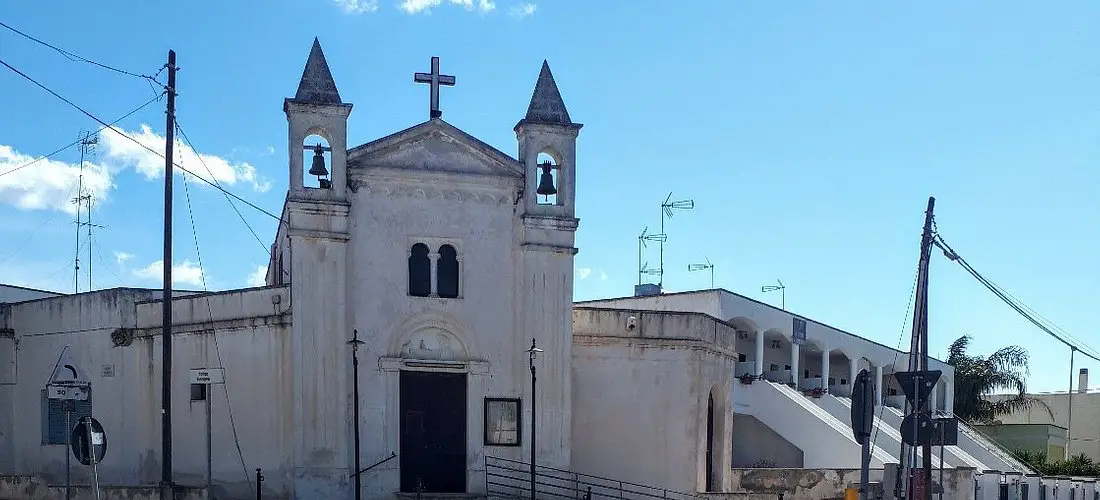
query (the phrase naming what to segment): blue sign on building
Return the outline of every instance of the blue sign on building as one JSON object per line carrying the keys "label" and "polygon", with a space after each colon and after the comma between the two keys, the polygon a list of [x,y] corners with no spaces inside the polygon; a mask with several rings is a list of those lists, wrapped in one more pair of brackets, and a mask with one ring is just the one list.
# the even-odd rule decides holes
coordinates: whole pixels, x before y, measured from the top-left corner
{"label": "blue sign on building", "polygon": [[806,320],[797,317],[793,317],[793,322],[792,337],[793,343],[800,345],[806,341]]}

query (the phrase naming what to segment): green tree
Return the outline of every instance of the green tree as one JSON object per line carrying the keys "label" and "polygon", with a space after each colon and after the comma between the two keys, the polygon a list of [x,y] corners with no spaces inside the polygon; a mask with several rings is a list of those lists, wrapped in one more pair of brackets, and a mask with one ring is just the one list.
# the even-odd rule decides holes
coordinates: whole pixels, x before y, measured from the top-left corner
{"label": "green tree", "polygon": [[[950,345],[947,363],[955,368],[954,389],[954,413],[958,418],[975,423],[992,423],[996,417],[1036,406],[1043,407],[1054,420],[1053,414],[1045,402],[1026,395],[1026,378],[1028,374],[1028,352],[1020,346],[1003,347],[986,357],[967,354],[971,337],[965,334]],[[985,397],[991,395],[996,391],[1010,391],[1011,395],[990,400]]]}

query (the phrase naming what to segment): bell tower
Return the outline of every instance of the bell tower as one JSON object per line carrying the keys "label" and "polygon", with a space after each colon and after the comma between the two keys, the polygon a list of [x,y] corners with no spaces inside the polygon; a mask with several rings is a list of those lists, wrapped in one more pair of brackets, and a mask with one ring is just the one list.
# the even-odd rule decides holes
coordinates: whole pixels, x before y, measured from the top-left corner
{"label": "bell tower", "polygon": [[[294,199],[315,199],[346,200],[347,182],[346,158],[347,146],[347,121],[353,104],[343,103],[318,40],[315,38],[300,82],[294,98],[284,99],[284,109],[288,122],[289,182],[289,198]],[[310,160],[306,162],[304,153],[312,153]],[[307,179],[316,185],[307,185]]]}
{"label": "bell tower", "polygon": [[[517,281],[517,330],[514,334],[516,353],[525,350],[534,336],[545,353],[538,360],[537,422],[538,463],[565,469],[569,466],[571,449],[572,325],[575,237],[579,221],[575,216],[575,187],[576,141],[582,125],[572,122],[548,64],[544,61],[525,117],[515,126],[519,148],[519,159],[525,169],[521,216],[522,220]],[[526,380],[531,376],[522,372],[528,368],[525,364],[516,368],[515,380]],[[531,405],[524,404],[525,421],[529,422]],[[531,400],[530,388],[524,388],[524,399]]]}
{"label": "bell tower", "polygon": [[575,215],[575,164],[576,140],[582,125],[572,122],[547,62],[544,60],[526,115],[515,127],[519,146],[519,158],[525,167],[524,209],[526,213],[571,218]]}
{"label": "bell tower", "polygon": [[291,410],[291,474],[294,498],[348,498],[352,496],[348,478],[352,468],[351,369],[334,368],[333,360],[346,358],[348,336],[347,279],[350,204],[347,193],[347,119],[353,105],[342,102],[319,42],[315,39],[294,98],[284,99],[284,111],[288,119],[289,188],[283,217],[289,248],[292,321],[289,355],[291,365],[287,372],[292,379]]}

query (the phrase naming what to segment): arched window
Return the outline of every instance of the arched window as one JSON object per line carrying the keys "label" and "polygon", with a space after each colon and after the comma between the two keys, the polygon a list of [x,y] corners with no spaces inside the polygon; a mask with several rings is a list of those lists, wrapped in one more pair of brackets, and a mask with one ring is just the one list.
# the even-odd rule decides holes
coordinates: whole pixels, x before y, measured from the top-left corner
{"label": "arched window", "polygon": [[316,134],[312,134],[305,139],[303,146],[303,187],[311,188],[331,189],[331,174],[332,164],[331,149],[327,140]]}
{"label": "arched window", "polygon": [[437,265],[437,292],[440,297],[449,298],[457,298],[459,291],[459,264],[456,249],[450,245],[442,245],[439,250],[439,257]]}
{"label": "arched window", "polygon": [[536,202],[541,205],[557,205],[560,187],[559,182],[560,167],[553,157],[546,152],[542,152],[537,155],[536,162],[537,164],[535,173],[537,181],[536,186]]}
{"label": "arched window", "polygon": [[410,255],[408,259],[409,288],[408,292],[410,296],[426,297],[430,295],[431,291],[431,265],[428,246],[422,243],[417,243],[412,246]]}

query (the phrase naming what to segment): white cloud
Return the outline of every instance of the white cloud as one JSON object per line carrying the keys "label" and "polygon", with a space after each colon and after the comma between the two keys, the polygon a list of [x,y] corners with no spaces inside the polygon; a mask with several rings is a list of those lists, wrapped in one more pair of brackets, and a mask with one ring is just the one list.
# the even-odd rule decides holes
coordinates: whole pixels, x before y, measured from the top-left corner
{"label": "white cloud", "polygon": [[265,150],[267,155],[271,155],[275,153],[275,148],[271,146],[267,146],[266,150]]}
{"label": "white cloud", "polygon": [[376,11],[378,7],[378,0],[334,0],[334,2],[342,8],[346,13],[353,14],[367,13]]}
{"label": "white cloud", "polygon": [[114,253],[116,260],[119,265],[124,265],[126,261],[127,261],[134,257],[135,255],[124,252],[119,251],[115,251]]}
{"label": "white cloud", "polygon": [[254,287],[266,286],[267,265],[257,265],[253,272],[248,275],[247,286]]}
{"label": "white cloud", "polygon": [[[442,4],[444,0],[402,0],[398,5],[398,8],[409,14],[430,13],[431,9]],[[496,5],[492,0],[451,0],[446,0],[449,3],[461,6],[468,10],[477,10],[482,13],[495,9]]]}
{"label": "white cloud", "polygon": [[602,271],[601,271],[599,277],[601,281],[606,281],[609,277],[607,273]]}
{"label": "white cloud", "polygon": [[77,186],[83,175],[82,184],[87,193],[93,195],[95,200],[104,200],[112,186],[110,171],[103,166],[85,162],[82,174],[79,164],[75,164],[45,159],[15,171],[11,170],[27,164],[37,158],[19,153],[9,146],[0,145],[0,174],[0,203],[9,204],[23,210],[55,209],[74,215],[77,207],[70,201],[76,194]]}
{"label": "white cloud", "polygon": [[[147,124],[142,124],[140,132],[135,131],[129,132],[113,127],[102,132],[100,138],[105,150],[103,154],[104,162],[111,166],[131,166],[149,179],[155,179],[164,176],[164,158],[148,150],[150,149],[164,155],[165,138],[156,133]],[[233,163],[218,156],[201,153],[197,153],[185,144],[178,142],[174,145],[174,162],[205,180],[231,186],[239,182],[250,184],[256,192],[266,192],[271,186],[271,182],[258,176],[254,166],[246,162]],[[180,169],[173,169],[178,175],[185,175]],[[135,140],[128,140],[123,134]]]}
{"label": "white cloud", "polygon": [[[78,183],[98,203],[110,197],[110,192],[116,187],[112,178],[130,166],[149,179],[162,178],[164,170],[164,159],[123,137],[123,133],[163,155],[165,139],[151,130],[149,126],[142,124],[140,131],[128,132],[117,128],[105,129],[99,136],[100,140],[96,162],[85,161],[82,173],[79,164],[49,159],[44,159],[23,167],[38,158],[19,152],[11,145],[0,145],[0,202],[24,210],[59,210],[73,215],[77,207],[70,201],[76,196]],[[272,185],[271,181],[258,175],[255,167],[247,162],[232,162],[219,156],[196,152],[179,141],[174,148],[175,162],[201,178],[212,182],[216,181],[225,187],[241,184],[248,184],[257,192],[267,191]],[[178,175],[184,175],[181,169],[174,169]]]}
{"label": "white cloud", "polygon": [[521,19],[528,17],[533,16],[537,9],[537,5],[533,3],[524,3],[512,7],[509,12],[511,16]]}
{"label": "white cloud", "polygon": [[[203,282],[202,277],[202,273],[198,265],[185,259],[182,263],[175,264],[172,268],[172,278],[173,284],[184,284],[196,286],[202,286]],[[133,274],[141,279],[154,280],[163,284],[163,260],[157,260],[144,268],[133,270]]]}
{"label": "white cloud", "polygon": [[583,280],[587,278],[591,274],[592,270],[591,268],[576,268],[576,272],[578,279]]}

